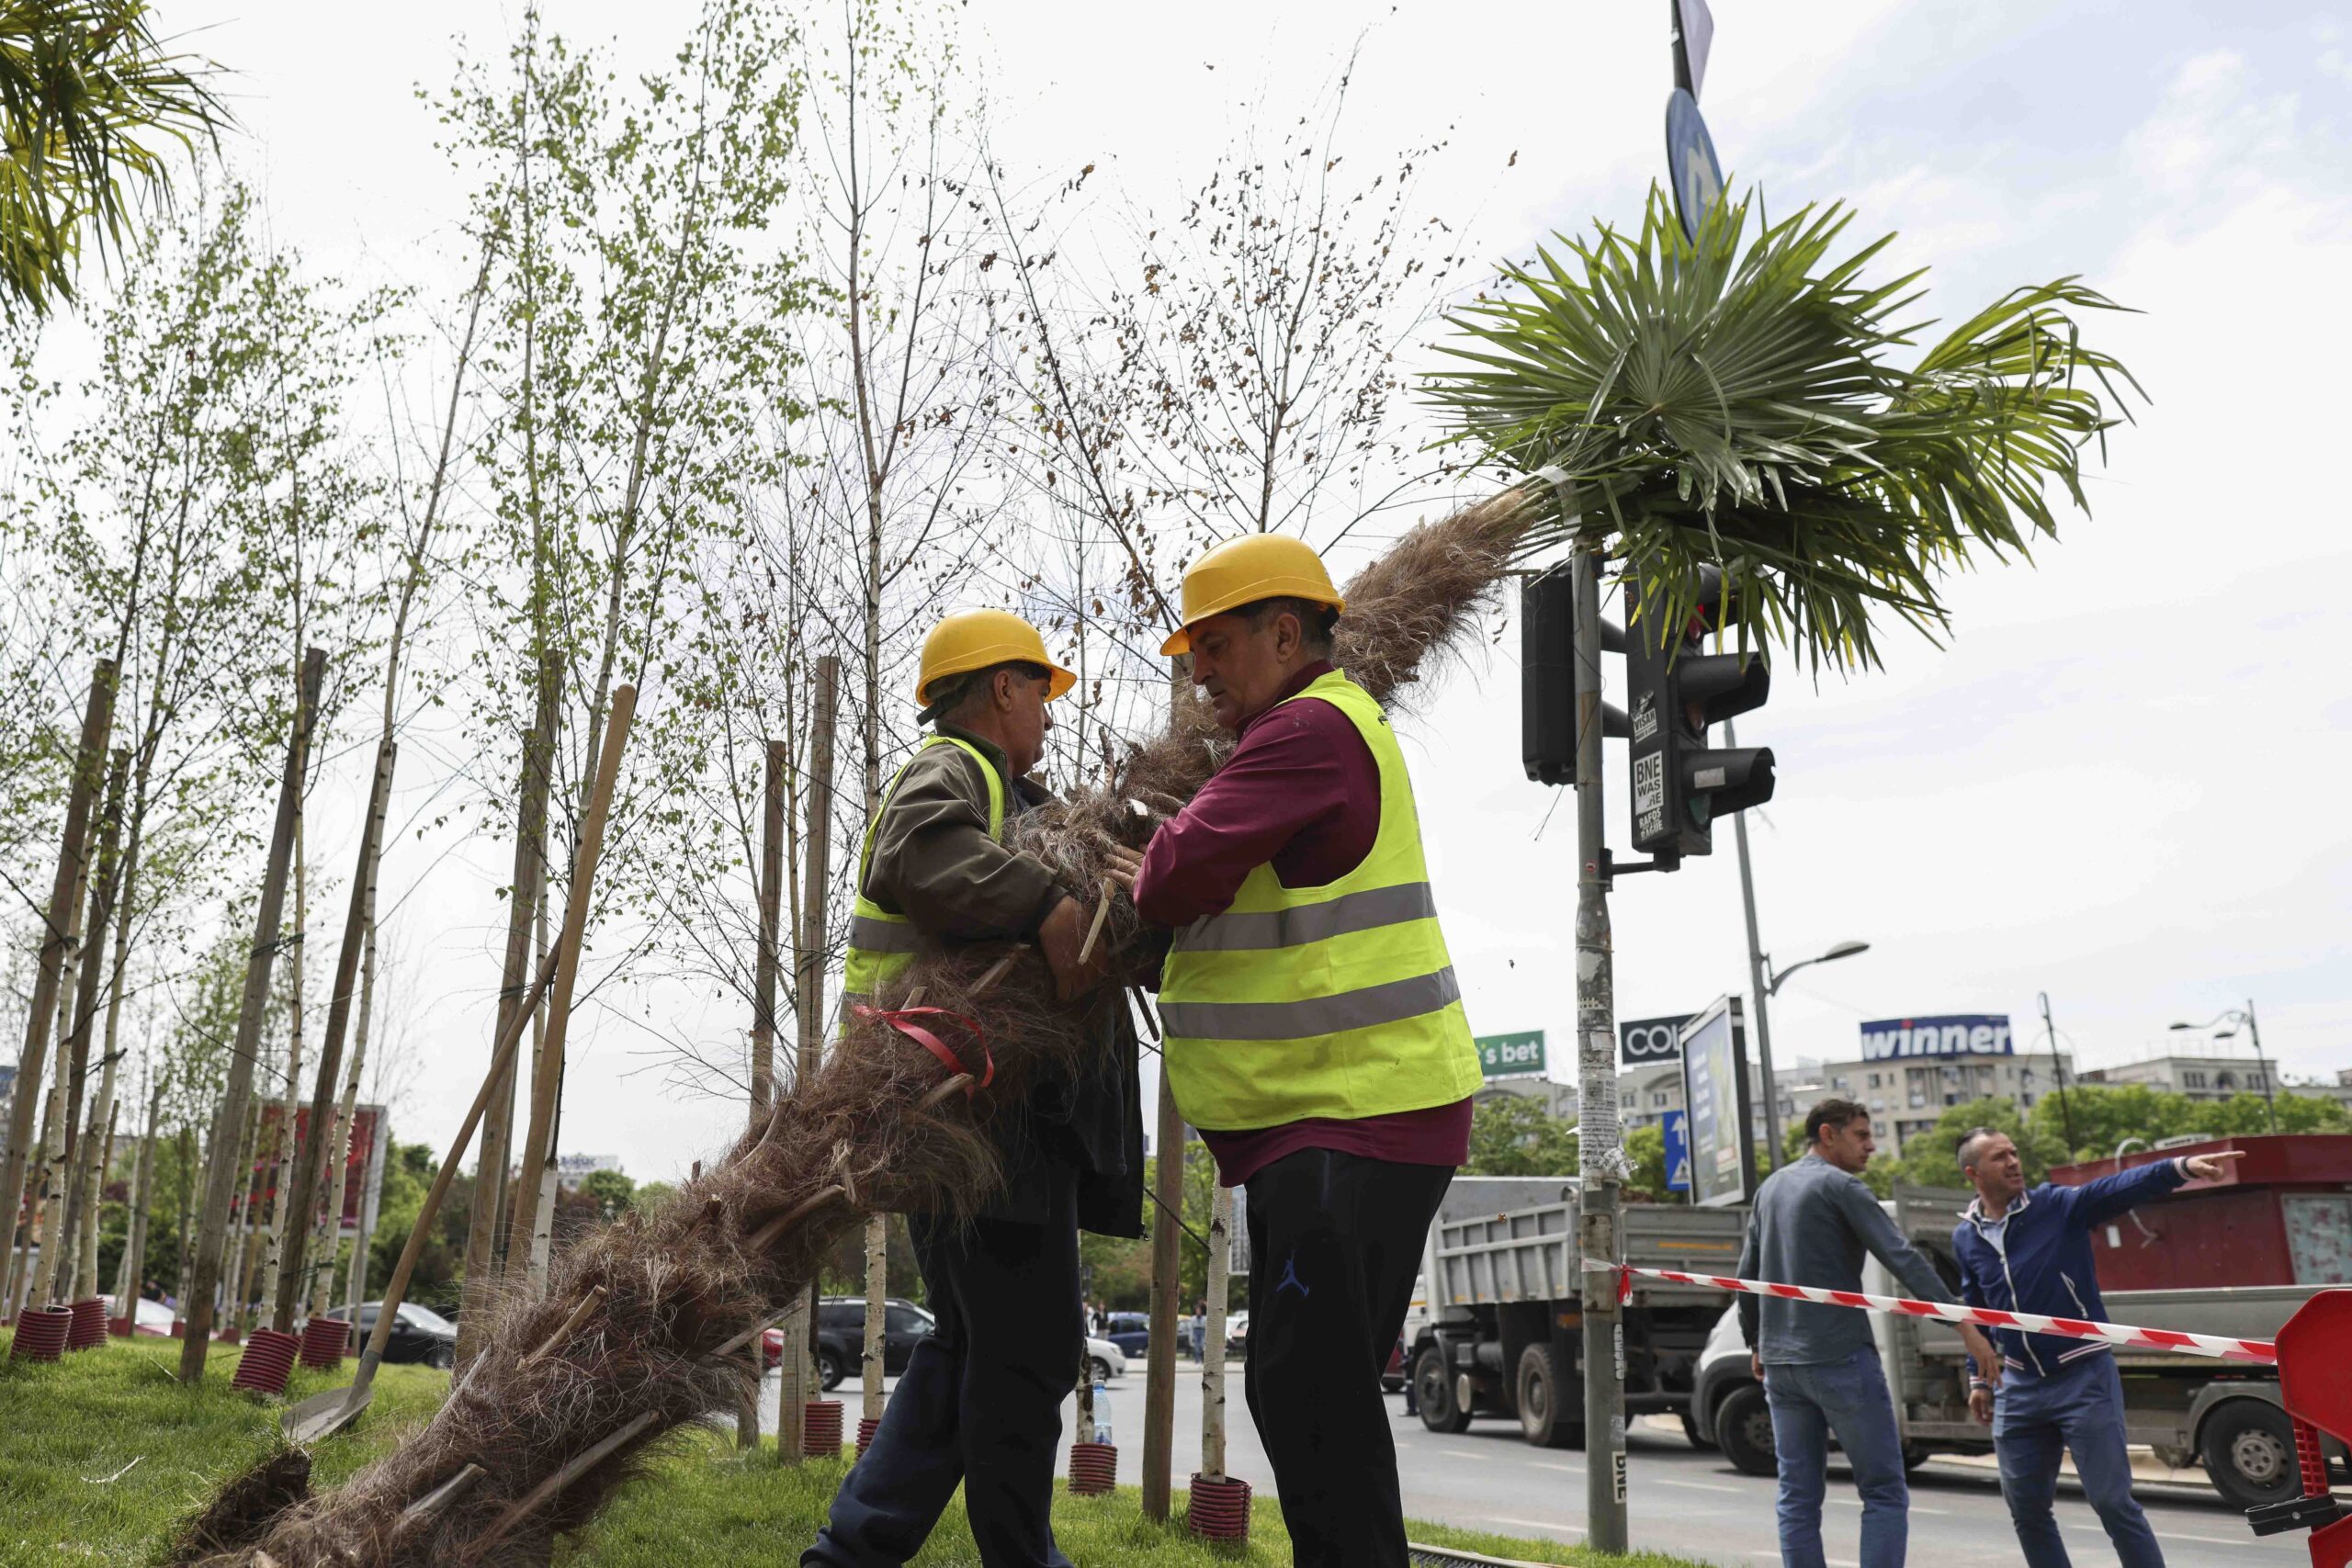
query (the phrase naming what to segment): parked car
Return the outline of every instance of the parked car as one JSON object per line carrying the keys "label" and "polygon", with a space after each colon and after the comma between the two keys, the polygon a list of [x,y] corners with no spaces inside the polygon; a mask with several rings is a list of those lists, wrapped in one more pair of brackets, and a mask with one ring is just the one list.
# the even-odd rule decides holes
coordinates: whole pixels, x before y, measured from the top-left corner
{"label": "parked car", "polygon": [[[438,1313],[414,1303],[403,1303],[399,1308],[383,1358],[389,1363],[420,1363],[446,1370],[454,1364],[457,1326]],[[360,1305],[355,1333],[363,1344],[375,1331],[382,1303],[370,1301]],[[340,1307],[330,1310],[325,1315],[337,1320],[352,1321],[348,1308]]]}
{"label": "parked car", "polygon": [[[168,1337],[175,1316],[172,1309],[160,1303],[141,1298],[135,1302],[135,1319],[132,1325],[134,1335]],[[118,1315],[116,1299],[110,1295],[104,1298],[110,1322]]]}
{"label": "parked car", "polygon": [[1091,1335],[1087,1337],[1088,1371],[1091,1382],[1101,1383],[1123,1376],[1126,1369],[1126,1355],[1112,1339]]}
{"label": "parked car", "polygon": [[1246,1352],[1250,1314],[1245,1309],[1229,1315],[1227,1322],[1227,1351],[1229,1356]]}
{"label": "parked car", "polygon": [[1114,1312],[1108,1314],[1108,1326],[1102,1335],[1130,1359],[1144,1356],[1148,1350],[1148,1314],[1137,1312]]}
{"label": "parked car", "polygon": [[[820,1300],[818,1321],[818,1366],[821,1388],[830,1392],[842,1384],[850,1371],[861,1366],[864,1347],[865,1299],[862,1297],[830,1297]],[[915,1346],[935,1330],[935,1320],[926,1310],[900,1298],[888,1298],[885,1303],[883,1332],[883,1369],[886,1375],[896,1376],[904,1371]],[[774,1330],[775,1354],[781,1351],[781,1332]]]}

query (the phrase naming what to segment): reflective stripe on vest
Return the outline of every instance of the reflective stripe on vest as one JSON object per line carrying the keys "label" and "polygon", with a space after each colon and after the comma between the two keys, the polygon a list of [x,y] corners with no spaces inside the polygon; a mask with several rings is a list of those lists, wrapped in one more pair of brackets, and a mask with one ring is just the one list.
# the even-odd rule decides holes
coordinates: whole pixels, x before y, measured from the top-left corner
{"label": "reflective stripe on vest", "polygon": [[[914,758],[910,758],[892,778],[865,832],[857,869],[856,892],[844,970],[844,1004],[878,996],[885,986],[910,965],[921,945],[920,932],[906,916],[887,910],[867,897],[865,890],[878,823]],[[956,737],[935,734],[927,738],[916,753],[943,743],[958,748],[978,763],[989,791],[989,829],[991,839],[1001,839],[1005,815],[1005,787],[999,773],[978,748]]]}
{"label": "reflective stripe on vest", "polygon": [[1213,1130],[1248,1130],[1312,1117],[1357,1119],[1453,1103],[1476,1091],[1482,1076],[1429,886],[1417,815],[1404,761],[1376,701],[1337,671],[1319,677],[1294,697],[1328,701],[1355,725],[1376,763],[1382,795],[1379,830],[1362,863],[1330,885],[1286,889],[1269,864],[1253,868],[1228,908],[1175,932],[1159,1001],[1169,1080],[1188,1122]]}

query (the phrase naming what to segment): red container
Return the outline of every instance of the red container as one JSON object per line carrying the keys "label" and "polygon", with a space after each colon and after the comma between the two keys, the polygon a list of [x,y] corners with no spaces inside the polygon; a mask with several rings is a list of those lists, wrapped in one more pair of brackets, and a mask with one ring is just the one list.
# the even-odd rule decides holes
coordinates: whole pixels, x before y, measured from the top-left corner
{"label": "red container", "polygon": [[107,1338],[106,1305],[102,1299],[91,1298],[72,1303],[70,1310],[73,1319],[66,1348],[70,1350],[83,1350],[103,1346]]}
{"label": "red container", "polygon": [[1193,1535],[1215,1540],[1240,1540],[1248,1539],[1250,1489],[1247,1483],[1231,1477],[1207,1478],[1196,1473],[1191,1478],[1186,1523]]}
{"label": "red container", "polygon": [[135,1324],[131,1318],[109,1318],[107,1323],[107,1333],[112,1337],[128,1338],[135,1337]]}
{"label": "red container", "polygon": [[2352,1284],[2352,1134],[2280,1134],[2215,1140],[2052,1168],[2050,1178],[2061,1185],[2078,1185],[2117,1172],[2174,1158],[2234,1148],[2245,1155],[2222,1180],[2191,1184],[2094,1229],[2092,1239],[2100,1288],[2109,1292],[2222,1286]]}
{"label": "red container", "polygon": [[256,1329],[244,1348],[231,1386],[265,1394],[283,1393],[300,1345],[294,1336],[269,1329]]}
{"label": "red container", "polygon": [[1069,1491],[1075,1495],[1106,1495],[1115,1489],[1118,1450],[1113,1445],[1077,1441],[1070,1448],[1069,1466]]}
{"label": "red container", "polygon": [[857,1455],[861,1459],[865,1455],[881,1423],[880,1417],[862,1417],[859,1424],[857,1438]]}
{"label": "red container", "polygon": [[217,1342],[229,1345],[237,1345],[243,1337],[243,1329],[232,1324],[220,1329],[214,1337]]}
{"label": "red container", "polygon": [[839,1400],[808,1401],[804,1407],[804,1453],[809,1457],[836,1458],[842,1450],[843,1433],[843,1405]]}
{"label": "red container", "polygon": [[346,1321],[320,1314],[311,1317],[306,1325],[301,1338],[300,1360],[304,1367],[316,1370],[336,1368],[342,1364],[347,1349],[350,1325]]}
{"label": "red container", "polygon": [[845,1415],[842,1402],[835,1400],[807,1401],[804,1407],[804,1452],[812,1457],[831,1457],[839,1454],[842,1446]]}
{"label": "red container", "polygon": [[11,1353],[12,1359],[41,1362],[57,1362],[64,1351],[73,1324],[73,1313],[68,1307],[28,1308],[17,1320]]}
{"label": "red container", "polygon": [[175,1338],[186,1338],[186,1321],[175,1318],[170,1326],[169,1337]]}

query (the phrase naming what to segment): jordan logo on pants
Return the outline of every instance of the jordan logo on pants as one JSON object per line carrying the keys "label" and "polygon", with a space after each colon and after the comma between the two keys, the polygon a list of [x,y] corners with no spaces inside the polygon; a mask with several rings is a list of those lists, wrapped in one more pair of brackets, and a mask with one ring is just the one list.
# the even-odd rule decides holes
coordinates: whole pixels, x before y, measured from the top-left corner
{"label": "jordan logo on pants", "polygon": [[1295,1252],[1286,1260],[1283,1278],[1277,1283],[1274,1293],[1278,1296],[1284,1288],[1295,1288],[1304,1300],[1310,1295],[1309,1288],[1297,1278]]}

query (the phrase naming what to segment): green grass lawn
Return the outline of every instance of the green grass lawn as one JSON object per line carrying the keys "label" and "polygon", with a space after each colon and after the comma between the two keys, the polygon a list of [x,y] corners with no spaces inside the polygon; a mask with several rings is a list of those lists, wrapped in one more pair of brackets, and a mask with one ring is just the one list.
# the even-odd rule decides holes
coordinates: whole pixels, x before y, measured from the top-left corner
{"label": "green grass lawn", "polygon": [[[237,1351],[216,1347],[211,1377],[194,1393],[175,1383],[178,1341],[119,1341],[47,1368],[7,1362],[0,1332],[0,1568],[76,1563],[144,1565],[158,1562],[176,1523],[209,1499],[219,1483],[273,1450],[281,1404],[260,1403],[228,1387]],[[729,1435],[692,1430],[674,1438],[650,1473],[559,1556],[565,1568],[671,1568],[689,1562],[790,1563],[812,1535],[848,1463],[844,1459],[781,1469],[769,1450],[741,1453]],[[1209,1547],[1183,1531],[1180,1493],[1173,1527],[1144,1520],[1133,1487],[1105,1498],[1057,1497],[1054,1519],[1060,1545],[1081,1568],[1164,1568],[1216,1563],[1278,1568],[1291,1559],[1272,1497],[1253,1498],[1252,1537],[1246,1548]],[[383,1368],[372,1405],[355,1431],[324,1442],[315,1452],[314,1485],[336,1484],[431,1415],[447,1388],[447,1375],[414,1367]],[[1517,1540],[1415,1523],[1414,1540],[1543,1563],[1680,1568],[1679,1560],[1650,1555],[1616,1559],[1555,1543]],[[959,1506],[950,1507],[917,1568],[977,1568],[978,1557]],[[353,1362],[339,1375],[295,1371],[289,1400],[348,1382]]]}

